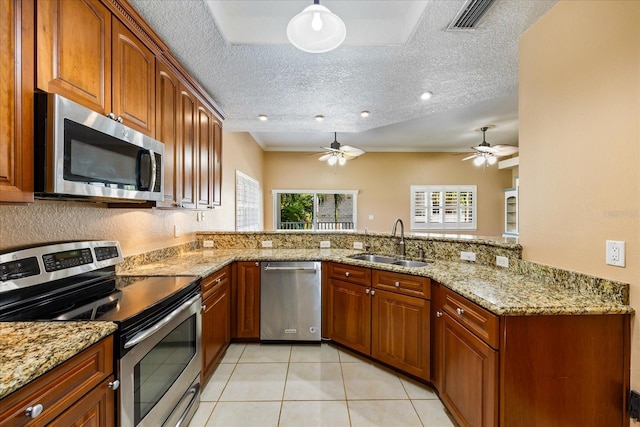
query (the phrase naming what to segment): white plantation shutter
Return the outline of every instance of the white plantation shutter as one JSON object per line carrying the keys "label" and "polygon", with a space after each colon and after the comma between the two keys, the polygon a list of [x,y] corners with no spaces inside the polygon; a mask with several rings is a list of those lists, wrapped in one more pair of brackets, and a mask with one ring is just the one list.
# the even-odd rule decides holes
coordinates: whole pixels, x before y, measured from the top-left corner
{"label": "white plantation shutter", "polygon": [[236,231],[258,231],[262,229],[261,220],[261,198],[260,185],[258,181],[246,175],[239,171],[236,171]]}
{"label": "white plantation shutter", "polygon": [[411,228],[415,230],[473,230],[477,228],[476,222],[477,186],[434,186],[412,185],[411,190]]}

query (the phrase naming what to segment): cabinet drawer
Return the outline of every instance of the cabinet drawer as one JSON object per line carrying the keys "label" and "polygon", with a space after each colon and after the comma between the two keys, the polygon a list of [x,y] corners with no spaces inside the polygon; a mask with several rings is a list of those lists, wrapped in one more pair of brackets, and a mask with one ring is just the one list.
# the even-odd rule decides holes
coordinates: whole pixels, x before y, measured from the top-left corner
{"label": "cabinet drawer", "polygon": [[[113,372],[113,337],[109,336],[85,350],[56,368],[3,399],[0,417],[0,426],[45,425],[50,422],[99,384]],[[40,404],[43,408],[41,415],[34,419],[29,418],[24,414],[28,408]]]}
{"label": "cabinet drawer", "polygon": [[430,279],[426,278],[398,273],[378,270],[373,270],[372,274],[373,278],[372,284],[375,288],[417,297],[428,299],[430,299]]}
{"label": "cabinet drawer", "polygon": [[463,325],[478,337],[495,349],[499,349],[499,317],[493,314],[465,298],[450,290],[445,289],[445,299],[443,309],[446,312]]}
{"label": "cabinet drawer", "polygon": [[371,286],[371,269],[363,267],[334,263],[328,263],[327,265],[328,273],[327,271],[328,277],[337,279],[366,286]]}
{"label": "cabinet drawer", "polygon": [[222,269],[202,279],[201,284],[202,299],[203,301],[213,294],[216,290],[229,283],[230,277],[230,269],[228,265]]}

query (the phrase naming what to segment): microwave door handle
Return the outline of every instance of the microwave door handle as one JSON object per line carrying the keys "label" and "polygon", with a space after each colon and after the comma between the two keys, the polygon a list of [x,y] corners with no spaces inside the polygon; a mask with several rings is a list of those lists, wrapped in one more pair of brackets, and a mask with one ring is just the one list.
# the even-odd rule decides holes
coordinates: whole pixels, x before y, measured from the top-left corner
{"label": "microwave door handle", "polygon": [[153,192],[155,187],[156,175],[156,167],[157,169],[156,159],[155,155],[153,151],[149,150],[150,160],[151,165],[150,172],[151,176],[149,181],[150,183],[148,191]]}
{"label": "microwave door handle", "polygon": [[177,316],[181,313],[189,308],[189,307],[200,299],[201,295],[197,293],[197,295],[187,301],[160,321],[153,326],[138,333],[130,340],[124,344],[124,349],[130,348],[148,338],[161,328],[173,320]]}

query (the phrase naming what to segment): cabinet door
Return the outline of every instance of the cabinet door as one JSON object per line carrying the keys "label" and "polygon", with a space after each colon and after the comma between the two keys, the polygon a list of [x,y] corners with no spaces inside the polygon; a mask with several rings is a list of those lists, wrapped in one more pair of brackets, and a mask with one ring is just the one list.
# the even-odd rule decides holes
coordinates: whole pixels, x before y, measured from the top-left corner
{"label": "cabinet door", "polygon": [[255,339],[259,339],[260,333],[260,262],[236,262],[233,276],[235,284],[232,294],[232,310],[235,310],[232,314],[232,335],[234,338]]}
{"label": "cabinet door", "polygon": [[497,425],[497,387],[498,361],[497,352],[453,319],[448,313],[444,312],[442,316],[443,322],[442,357],[443,355],[442,384],[439,390],[441,398],[456,420],[461,426],[488,427]]}
{"label": "cabinet door", "polygon": [[0,64],[0,100],[0,202],[33,202],[33,82],[34,16],[33,3],[28,1],[12,0],[0,1]]}
{"label": "cabinet door", "polygon": [[430,301],[423,299],[375,289],[372,292],[372,325],[371,354],[374,358],[406,372],[426,380],[430,380]]}
{"label": "cabinet door", "polygon": [[114,391],[109,387],[109,383],[113,381],[113,376],[111,376],[73,405],[47,426],[54,427],[73,427],[96,426],[110,426],[114,425],[114,421],[115,409],[114,404],[115,400],[114,395]]}
{"label": "cabinet door", "polygon": [[111,111],[111,12],[98,0],[79,0],[75,1],[37,1],[37,10],[37,84],[38,88],[47,92],[60,94],[95,111],[105,114]]}
{"label": "cabinet door", "polygon": [[221,206],[222,175],[222,122],[218,118],[214,117],[213,122],[214,143],[213,188],[213,195],[212,206]]}
{"label": "cabinet door", "polygon": [[181,161],[180,188],[180,206],[186,208],[196,208],[196,156],[197,152],[196,147],[196,121],[197,101],[194,95],[185,87],[181,85],[179,96],[179,104],[178,129],[180,157]]}
{"label": "cabinet door", "polygon": [[158,60],[156,66],[156,139],[164,144],[164,201],[156,203],[160,207],[177,207],[179,199],[180,179],[182,167],[181,160],[181,148],[179,143],[178,132],[180,112],[179,104],[180,86],[176,73],[165,64]]}
{"label": "cabinet door", "polygon": [[371,305],[370,288],[363,286],[334,279],[329,279],[328,311],[329,317],[327,324],[330,338],[355,350],[368,355],[371,350]]}
{"label": "cabinet door", "polygon": [[199,103],[197,107],[196,115],[197,131],[197,176],[198,180],[197,189],[197,206],[199,209],[212,207],[213,195],[214,150],[214,141],[213,118],[212,113],[203,105]]}
{"label": "cabinet door", "polygon": [[210,297],[206,298],[203,302],[202,325],[202,355],[203,359],[202,380],[202,384],[206,380],[213,370],[228,346],[230,341],[230,303],[229,282],[226,280],[217,285]]}
{"label": "cabinet door", "polygon": [[113,97],[112,111],[117,116],[122,118],[125,124],[150,136],[155,136],[155,59],[153,53],[130,31],[118,20],[114,19],[112,23],[112,39],[113,53],[112,57]]}

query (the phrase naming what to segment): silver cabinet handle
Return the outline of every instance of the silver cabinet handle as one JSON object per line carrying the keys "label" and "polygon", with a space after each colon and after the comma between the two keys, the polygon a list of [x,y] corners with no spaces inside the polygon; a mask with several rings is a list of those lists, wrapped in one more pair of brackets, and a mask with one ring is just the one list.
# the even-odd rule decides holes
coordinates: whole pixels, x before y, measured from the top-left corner
{"label": "silver cabinet handle", "polygon": [[179,307],[153,326],[136,334],[133,338],[125,343],[124,346],[125,349],[129,348],[141,342],[149,337],[158,330],[170,322],[183,311],[188,310],[190,306],[200,299],[201,295],[199,294],[184,303]]}
{"label": "silver cabinet handle", "polygon": [[255,262],[255,266],[258,267],[259,265],[259,263],[257,262]]}
{"label": "silver cabinet handle", "polygon": [[25,416],[29,417],[33,419],[38,417],[43,411],[44,408],[42,404],[36,404],[36,405],[28,407],[25,412]]}
{"label": "silver cabinet handle", "polygon": [[106,114],[107,117],[113,120],[116,120],[115,114],[113,112],[109,112],[111,113]]}
{"label": "silver cabinet handle", "polygon": [[366,294],[369,294],[370,293],[370,289],[368,287],[365,291]]}
{"label": "silver cabinet handle", "polygon": [[458,315],[461,315],[465,313],[464,309],[460,308],[457,308],[456,311]]}
{"label": "silver cabinet handle", "polygon": [[120,385],[120,381],[119,380],[115,380],[113,381],[108,383],[108,388],[114,390],[114,391],[118,389]]}
{"label": "silver cabinet handle", "polygon": [[395,284],[396,287],[399,287],[400,286],[400,282],[396,281]]}
{"label": "silver cabinet handle", "polygon": [[216,283],[220,283],[221,282],[221,278],[217,278],[215,281]]}
{"label": "silver cabinet handle", "polygon": [[350,276],[350,272],[345,272],[345,276],[348,277]]}
{"label": "silver cabinet handle", "polygon": [[371,290],[371,295],[374,296],[375,294],[375,290]]}
{"label": "silver cabinet handle", "polygon": [[202,305],[201,307],[201,311],[203,312],[206,311],[207,307],[206,305]]}
{"label": "silver cabinet handle", "polygon": [[123,123],[123,120],[121,116],[118,116],[115,120],[120,123]]}
{"label": "silver cabinet handle", "polygon": [[439,311],[436,312],[436,317],[440,318],[441,316],[442,318],[443,313]]}

